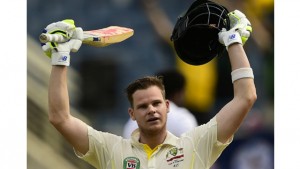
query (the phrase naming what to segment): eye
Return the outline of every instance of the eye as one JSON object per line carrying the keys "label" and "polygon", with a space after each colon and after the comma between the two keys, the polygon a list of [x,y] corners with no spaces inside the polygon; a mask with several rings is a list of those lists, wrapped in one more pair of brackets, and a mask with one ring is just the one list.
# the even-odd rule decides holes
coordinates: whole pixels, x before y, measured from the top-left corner
{"label": "eye", "polygon": [[161,103],[161,101],[155,101],[154,103],[153,101],[153,106],[155,106],[155,107],[160,105]]}
{"label": "eye", "polygon": [[143,105],[140,105],[136,108],[141,109],[147,109],[147,105],[145,104],[141,104]]}

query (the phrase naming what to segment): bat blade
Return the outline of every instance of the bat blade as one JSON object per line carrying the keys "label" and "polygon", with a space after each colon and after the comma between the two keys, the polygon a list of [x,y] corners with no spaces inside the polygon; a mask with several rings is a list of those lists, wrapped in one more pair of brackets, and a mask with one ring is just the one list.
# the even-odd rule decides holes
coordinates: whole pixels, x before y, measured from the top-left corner
{"label": "bat blade", "polygon": [[84,31],[84,38],[83,43],[89,45],[96,47],[102,47],[107,46],[114,43],[118,43],[123,41],[127,39],[133,35],[134,33],[133,29],[128,28],[124,27],[116,26],[109,26],[109,27],[101,29],[96,30]]}
{"label": "bat blade", "polygon": [[[112,44],[121,42],[127,39],[132,36],[133,36],[134,32],[134,30],[130,28],[118,26],[111,26],[104,28],[95,30],[85,31],[83,33],[83,44],[84,44],[96,47],[104,47]],[[51,42],[65,42],[70,39],[68,39],[63,36],[59,34],[52,34],[42,33],[39,38],[40,42],[44,43]]]}

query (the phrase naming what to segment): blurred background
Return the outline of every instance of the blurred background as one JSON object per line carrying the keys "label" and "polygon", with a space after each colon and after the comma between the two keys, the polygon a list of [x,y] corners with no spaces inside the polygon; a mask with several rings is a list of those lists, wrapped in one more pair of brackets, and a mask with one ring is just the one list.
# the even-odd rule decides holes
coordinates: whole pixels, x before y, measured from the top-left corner
{"label": "blurred background", "polygon": [[[179,70],[187,77],[186,98],[185,106],[195,115],[199,124],[207,122],[227,102],[233,97],[229,60],[226,54],[216,58],[207,64],[200,66],[193,66],[185,64],[177,57],[170,40],[171,33],[178,16],[186,10],[193,1],[189,0],[107,0],[73,1],[69,0],[59,1],[49,1],[27,0],[27,154],[27,169],[67,169],[93,168],[89,165],[77,158],[73,152],[72,148],[52,126],[48,121],[47,89],[51,66],[50,61],[43,53],[38,38],[44,27],[50,23],[69,18],[74,19],[76,25],[86,30],[97,29],[115,25],[134,28],[134,36],[123,42],[102,48],[96,48],[83,45],[78,53],[72,53],[71,64],[68,76],[69,90],[72,114],[78,117],[98,130],[110,132],[122,136],[123,127],[128,119],[127,109],[129,105],[125,95],[124,90],[129,82],[143,76],[152,74],[163,69],[174,68]],[[245,13],[252,24],[253,34],[245,46],[246,51],[254,71],[258,97],[257,101],[238,132],[232,144],[226,149],[213,167],[215,169],[272,169],[274,160],[274,0],[268,0],[253,1],[249,0],[240,1],[236,0],[226,1],[214,0],[231,10],[238,9]]]}

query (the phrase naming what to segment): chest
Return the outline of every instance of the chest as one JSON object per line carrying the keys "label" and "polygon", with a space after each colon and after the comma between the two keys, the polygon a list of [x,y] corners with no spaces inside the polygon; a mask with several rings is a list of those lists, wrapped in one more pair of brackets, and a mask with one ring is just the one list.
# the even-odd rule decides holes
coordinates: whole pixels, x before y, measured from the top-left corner
{"label": "chest", "polygon": [[113,162],[112,166],[116,166],[116,168],[129,169],[180,169],[197,168],[206,169],[206,167],[201,164],[201,161],[197,160],[196,153],[191,149],[187,147],[173,146],[167,147],[161,147],[159,148],[151,154],[147,154],[143,149],[144,148],[132,147],[129,149],[124,148],[118,150],[122,150],[122,152],[113,152]]}

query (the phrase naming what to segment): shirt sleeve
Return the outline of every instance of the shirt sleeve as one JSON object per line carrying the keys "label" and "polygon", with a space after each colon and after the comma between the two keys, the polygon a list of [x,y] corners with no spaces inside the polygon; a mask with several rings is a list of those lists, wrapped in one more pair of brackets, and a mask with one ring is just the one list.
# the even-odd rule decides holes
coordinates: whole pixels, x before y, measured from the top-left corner
{"label": "shirt sleeve", "polygon": [[226,147],[232,142],[233,138],[233,137],[229,139],[226,143],[222,143],[217,140],[217,124],[216,117],[214,117],[207,123],[197,127],[191,132],[185,133],[188,137],[192,138],[195,147],[194,148],[198,155],[199,160],[201,160],[207,166],[211,166],[218,158]]}
{"label": "shirt sleeve", "polygon": [[110,161],[110,158],[112,154],[111,150],[112,150],[115,143],[119,142],[122,138],[118,136],[109,133],[98,131],[94,129],[90,126],[88,126],[89,149],[86,154],[82,154],[79,152],[75,150],[74,151],[77,157],[87,162],[96,168],[105,168]]}

